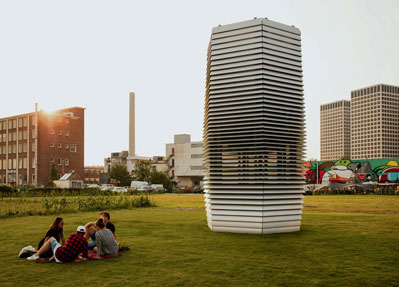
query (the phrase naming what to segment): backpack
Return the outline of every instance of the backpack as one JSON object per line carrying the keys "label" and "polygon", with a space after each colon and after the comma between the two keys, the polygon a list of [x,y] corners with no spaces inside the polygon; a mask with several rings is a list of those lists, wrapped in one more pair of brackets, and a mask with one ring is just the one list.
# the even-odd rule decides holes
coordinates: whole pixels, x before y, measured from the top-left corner
{"label": "backpack", "polygon": [[27,246],[21,249],[21,251],[19,253],[18,257],[21,258],[26,258],[31,256],[37,252],[35,248],[30,245],[28,246]]}

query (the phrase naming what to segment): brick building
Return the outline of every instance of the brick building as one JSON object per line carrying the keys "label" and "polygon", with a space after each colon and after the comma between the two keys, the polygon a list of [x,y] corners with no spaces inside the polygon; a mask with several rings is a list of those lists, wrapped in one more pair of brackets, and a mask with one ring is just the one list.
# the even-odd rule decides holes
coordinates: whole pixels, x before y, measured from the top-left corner
{"label": "brick building", "polygon": [[9,184],[14,186],[29,185],[45,185],[49,180],[50,168],[52,161],[56,166],[60,175],[74,171],[82,178],[84,177],[84,108],[77,107],[73,107],[48,113],[43,110],[0,119],[0,183]]}
{"label": "brick building", "polygon": [[87,184],[100,184],[100,177],[104,172],[104,167],[102,166],[85,166],[84,169],[84,175],[85,173],[84,182]]}

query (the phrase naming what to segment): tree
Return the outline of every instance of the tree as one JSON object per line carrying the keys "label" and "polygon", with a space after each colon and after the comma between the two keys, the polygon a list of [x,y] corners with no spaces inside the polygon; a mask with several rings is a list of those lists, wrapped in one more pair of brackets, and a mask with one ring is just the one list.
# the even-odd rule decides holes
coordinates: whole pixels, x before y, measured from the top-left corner
{"label": "tree", "polygon": [[54,162],[51,163],[50,174],[50,179],[51,181],[58,180],[59,178],[59,172]]}
{"label": "tree", "polygon": [[172,184],[166,173],[160,171],[156,171],[156,170],[152,172],[150,176],[150,180],[151,184],[161,184],[166,188],[168,192],[172,192]]}
{"label": "tree", "polygon": [[136,163],[135,168],[132,172],[132,177],[133,175],[134,180],[139,181],[143,181],[150,182],[150,177],[152,172],[152,168],[150,162],[142,160],[141,160]]}
{"label": "tree", "polygon": [[126,166],[120,163],[117,163],[111,168],[109,176],[111,180],[112,179],[115,180],[117,184],[117,186],[130,186],[132,180],[132,176],[129,173]]}
{"label": "tree", "polygon": [[54,180],[58,180],[59,178],[59,172],[54,162],[52,162],[50,168],[49,180],[47,184],[47,186],[52,187],[54,187]]}

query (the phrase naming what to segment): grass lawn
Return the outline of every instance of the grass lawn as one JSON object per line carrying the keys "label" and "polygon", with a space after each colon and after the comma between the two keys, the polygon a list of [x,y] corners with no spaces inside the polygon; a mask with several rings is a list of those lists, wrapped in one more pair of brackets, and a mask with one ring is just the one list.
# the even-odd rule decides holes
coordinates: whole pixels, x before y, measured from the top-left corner
{"label": "grass lawn", "polygon": [[[264,235],[213,233],[207,227],[202,195],[155,195],[154,199],[158,207],[131,210],[111,211],[111,220],[116,225],[118,237],[122,246],[128,246],[132,249],[121,257],[98,261],[67,264],[38,264],[17,258],[19,250],[26,245],[36,246],[55,216],[35,216],[0,219],[0,286],[88,286],[92,285],[113,286],[336,286],[399,286],[399,196],[314,196],[306,197],[301,231],[297,233]],[[66,236],[75,230],[76,226],[97,219],[98,211],[64,215]]]}

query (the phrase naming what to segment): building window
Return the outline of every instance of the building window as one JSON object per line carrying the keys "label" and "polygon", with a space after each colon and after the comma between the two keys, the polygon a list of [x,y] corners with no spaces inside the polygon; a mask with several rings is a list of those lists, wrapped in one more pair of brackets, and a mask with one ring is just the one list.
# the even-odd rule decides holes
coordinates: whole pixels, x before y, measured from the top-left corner
{"label": "building window", "polygon": [[24,130],[23,133],[23,140],[26,140],[27,138],[27,130]]}
{"label": "building window", "polygon": [[23,169],[27,169],[27,158],[23,158]]}
{"label": "building window", "polygon": [[50,157],[50,163],[53,163],[54,161],[54,157]]}
{"label": "building window", "polygon": [[62,148],[62,144],[60,142],[58,145],[58,148]]}
{"label": "building window", "polygon": [[22,118],[19,118],[18,121],[18,127],[21,128],[23,123],[23,122]]}
{"label": "building window", "polygon": [[192,145],[191,143],[191,148],[198,148],[203,147],[203,143],[193,143]]}
{"label": "building window", "polygon": [[69,145],[67,144],[65,144],[65,149],[69,149]]}
{"label": "building window", "polygon": [[57,133],[59,136],[62,135],[62,131],[58,131]]}
{"label": "building window", "polygon": [[26,127],[27,127],[27,118],[25,118],[27,117],[23,118],[23,126]]}
{"label": "building window", "polygon": [[23,151],[24,153],[27,152],[27,143],[23,143]]}
{"label": "building window", "polygon": [[76,149],[76,144],[71,144],[70,147],[70,151],[72,152],[76,152],[77,148]]}
{"label": "building window", "polygon": [[50,147],[53,148],[54,147],[54,143],[50,143]]}
{"label": "building window", "polygon": [[201,154],[192,154],[191,157],[193,159],[197,158],[201,158],[204,156]]}
{"label": "building window", "polygon": [[65,133],[65,136],[69,136],[69,132],[67,130]]}
{"label": "building window", "polygon": [[65,166],[69,166],[69,159],[67,158],[65,158],[64,162]]}
{"label": "building window", "polygon": [[60,165],[62,164],[62,160],[63,159],[59,158],[57,160],[57,165],[61,166]]}
{"label": "building window", "polygon": [[54,134],[54,130],[50,130],[50,134]]}
{"label": "building window", "polygon": [[22,144],[18,144],[18,153],[22,153]]}
{"label": "building window", "polygon": [[17,128],[17,121],[15,118],[13,121],[13,128]]}

